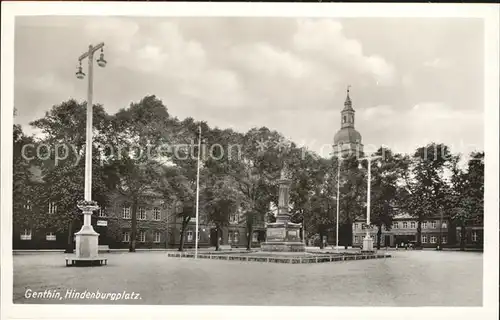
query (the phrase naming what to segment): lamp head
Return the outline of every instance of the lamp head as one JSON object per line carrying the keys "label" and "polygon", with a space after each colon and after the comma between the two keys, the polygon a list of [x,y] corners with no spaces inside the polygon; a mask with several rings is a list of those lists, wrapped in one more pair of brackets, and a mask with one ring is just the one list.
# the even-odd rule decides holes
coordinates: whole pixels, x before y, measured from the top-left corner
{"label": "lamp head", "polygon": [[104,68],[106,66],[107,62],[104,58],[104,55],[103,50],[101,47],[101,51],[99,59],[98,58],[97,63],[99,67],[103,67]]}
{"label": "lamp head", "polygon": [[85,73],[83,73],[81,65],[78,68],[77,72],[76,73],[76,77],[79,79],[83,79],[85,77]]}

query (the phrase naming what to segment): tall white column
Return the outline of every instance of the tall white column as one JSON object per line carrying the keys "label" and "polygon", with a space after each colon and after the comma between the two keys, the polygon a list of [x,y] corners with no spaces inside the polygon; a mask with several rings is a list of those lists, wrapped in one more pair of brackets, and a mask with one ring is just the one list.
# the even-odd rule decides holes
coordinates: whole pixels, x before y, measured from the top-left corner
{"label": "tall white column", "polygon": [[198,245],[199,223],[199,187],[200,165],[201,143],[201,125],[199,128],[198,146],[197,165],[197,170],[196,191],[196,219],[195,250],[195,259],[197,259],[198,251]]}
{"label": "tall white column", "polygon": [[368,176],[367,181],[368,179],[367,192],[367,225],[370,225],[370,214],[371,196],[371,160],[372,159],[368,158]]}
{"label": "tall white column", "polygon": [[371,237],[370,232],[370,225],[371,223],[370,218],[371,196],[371,162],[372,158],[368,157],[367,159],[368,165],[367,187],[367,212],[366,233],[365,237],[363,240],[363,251],[370,252],[374,251],[373,240]]}
{"label": "tall white column", "polygon": [[79,60],[88,59],[88,80],[87,103],[86,126],[85,162],[84,202],[78,202],[78,207],[84,214],[83,225],[80,231],[75,234],[76,240],[76,259],[87,260],[97,259],[98,255],[98,238],[99,234],[94,230],[91,224],[91,217],[94,211],[99,209],[97,203],[92,200],[92,157],[93,135],[93,104],[92,100],[93,96],[93,66],[94,52],[105,44],[101,43],[96,47],[89,45],[88,52],[83,54]]}
{"label": "tall white column", "polygon": [[86,142],[85,165],[85,191],[84,195],[86,201],[92,201],[92,153],[93,125],[93,104],[92,100],[93,96],[93,49],[92,45],[89,46],[88,65],[88,86],[87,101],[86,134]]}

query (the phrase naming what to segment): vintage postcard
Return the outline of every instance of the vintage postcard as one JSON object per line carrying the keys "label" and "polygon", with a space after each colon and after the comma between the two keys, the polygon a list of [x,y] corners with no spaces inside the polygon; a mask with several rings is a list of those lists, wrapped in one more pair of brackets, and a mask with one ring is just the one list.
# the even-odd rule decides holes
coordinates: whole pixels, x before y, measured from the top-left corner
{"label": "vintage postcard", "polygon": [[216,318],[227,319],[334,317],[340,319],[423,317],[497,319],[498,313],[498,127],[499,22],[498,5],[454,5],[198,3],[33,3],[2,3],[2,319]]}

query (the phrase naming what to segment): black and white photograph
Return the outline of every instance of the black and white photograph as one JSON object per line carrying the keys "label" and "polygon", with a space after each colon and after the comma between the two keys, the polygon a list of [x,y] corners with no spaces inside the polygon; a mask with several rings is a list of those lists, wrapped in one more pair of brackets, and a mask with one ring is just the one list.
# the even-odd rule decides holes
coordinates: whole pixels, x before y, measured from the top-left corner
{"label": "black and white photograph", "polygon": [[[142,307],[184,307],[183,316],[190,318],[188,306],[219,307],[223,317],[252,318],[252,309],[224,311],[226,307],[333,307],[322,316],[333,317],[338,307],[351,307],[361,318],[382,317],[386,309],[390,318],[413,317],[413,311],[396,307],[475,307],[471,309],[430,309],[425,317],[472,316],[493,320],[498,314],[498,5],[441,6],[434,12],[431,5],[395,6],[396,14],[384,16],[375,4],[370,14],[356,16],[347,4],[316,4],[301,6],[290,4],[232,4],[226,12],[222,3],[200,6],[116,3],[116,12],[101,4],[37,4],[38,12],[22,13],[30,4],[2,4],[2,44],[2,299],[11,306],[6,319],[28,307],[24,318],[35,319],[46,311],[59,320],[58,308],[71,307],[65,317],[94,318],[93,308],[130,307],[140,319]],[[284,309],[283,313],[267,313],[275,318],[316,317],[306,309]],[[195,317],[216,316],[219,312],[204,311]],[[371,312],[369,307],[394,307]],[[132,316],[122,309],[122,318]]]}

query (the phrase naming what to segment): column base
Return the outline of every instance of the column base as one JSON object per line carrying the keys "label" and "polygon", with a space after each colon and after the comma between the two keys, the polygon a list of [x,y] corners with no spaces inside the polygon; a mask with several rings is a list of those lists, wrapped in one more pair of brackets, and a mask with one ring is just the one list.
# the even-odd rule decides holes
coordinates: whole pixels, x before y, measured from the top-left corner
{"label": "column base", "polygon": [[370,236],[368,235],[363,238],[363,246],[361,252],[371,253],[375,251],[374,249],[373,238]]}
{"label": "column base", "polygon": [[93,228],[90,224],[89,226],[83,226],[79,232],[75,233],[76,239],[76,259],[96,259],[98,256],[98,239],[99,235]]}

